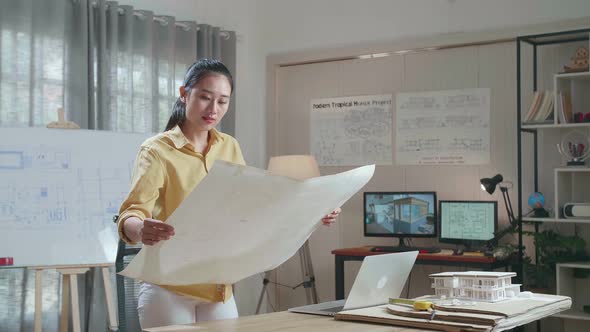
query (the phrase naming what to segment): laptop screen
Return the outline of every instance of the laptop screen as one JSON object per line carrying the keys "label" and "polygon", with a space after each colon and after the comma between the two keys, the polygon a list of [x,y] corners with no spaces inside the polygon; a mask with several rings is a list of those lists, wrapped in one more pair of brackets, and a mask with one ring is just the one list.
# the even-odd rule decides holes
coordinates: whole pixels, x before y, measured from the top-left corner
{"label": "laptop screen", "polygon": [[413,266],[418,254],[417,250],[409,252],[396,253],[368,256],[364,260],[344,306],[345,310],[378,305],[387,303],[390,297],[399,297]]}

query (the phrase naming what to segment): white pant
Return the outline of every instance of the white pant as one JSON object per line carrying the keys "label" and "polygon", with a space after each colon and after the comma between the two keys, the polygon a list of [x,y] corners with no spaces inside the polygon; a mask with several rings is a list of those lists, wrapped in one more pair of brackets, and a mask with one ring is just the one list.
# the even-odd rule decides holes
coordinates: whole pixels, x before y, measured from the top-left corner
{"label": "white pant", "polygon": [[176,294],[158,286],[147,283],[141,283],[138,296],[138,313],[141,329],[179,324],[187,324],[211,320],[216,320],[234,318],[238,317],[237,307],[233,296],[225,303],[221,302],[211,303]]}

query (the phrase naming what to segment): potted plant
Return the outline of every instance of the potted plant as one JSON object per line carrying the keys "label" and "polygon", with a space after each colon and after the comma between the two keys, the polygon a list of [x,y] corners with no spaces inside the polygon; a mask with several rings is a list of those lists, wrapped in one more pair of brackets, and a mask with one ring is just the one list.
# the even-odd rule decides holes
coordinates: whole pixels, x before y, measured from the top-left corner
{"label": "potted plant", "polygon": [[564,235],[551,230],[545,230],[541,232],[523,232],[524,235],[533,236],[537,257],[534,262],[530,256],[525,256],[524,265],[525,280],[527,289],[532,289],[536,292],[545,293],[555,293],[555,287],[556,263],[579,261],[587,260],[589,257],[585,250],[586,244],[585,240],[576,235]]}

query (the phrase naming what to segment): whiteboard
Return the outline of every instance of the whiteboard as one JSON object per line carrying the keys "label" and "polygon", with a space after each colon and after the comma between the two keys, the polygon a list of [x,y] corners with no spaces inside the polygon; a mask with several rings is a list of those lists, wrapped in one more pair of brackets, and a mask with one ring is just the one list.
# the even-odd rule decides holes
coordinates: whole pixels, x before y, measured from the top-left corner
{"label": "whiteboard", "polygon": [[147,138],[146,134],[131,134],[102,131],[32,128],[0,128],[0,257],[13,257],[14,266],[63,266],[112,264],[115,260],[118,238],[116,227],[112,219],[129,190],[134,161],[141,143]]}
{"label": "whiteboard", "polygon": [[357,96],[315,99],[311,99],[310,150],[320,166],[356,166],[369,164],[386,165],[392,165],[392,95],[381,95]]}

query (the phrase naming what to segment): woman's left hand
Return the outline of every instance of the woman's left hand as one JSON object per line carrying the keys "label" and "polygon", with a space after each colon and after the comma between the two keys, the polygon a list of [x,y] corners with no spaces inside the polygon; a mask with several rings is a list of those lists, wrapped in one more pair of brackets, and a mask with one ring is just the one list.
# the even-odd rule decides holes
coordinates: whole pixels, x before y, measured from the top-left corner
{"label": "woman's left hand", "polygon": [[324,226],[329,226],[336,222],[337,217],[338,217],[341,212],[341,208],[337,208],[329,214],[323,217],[321,220]]}

